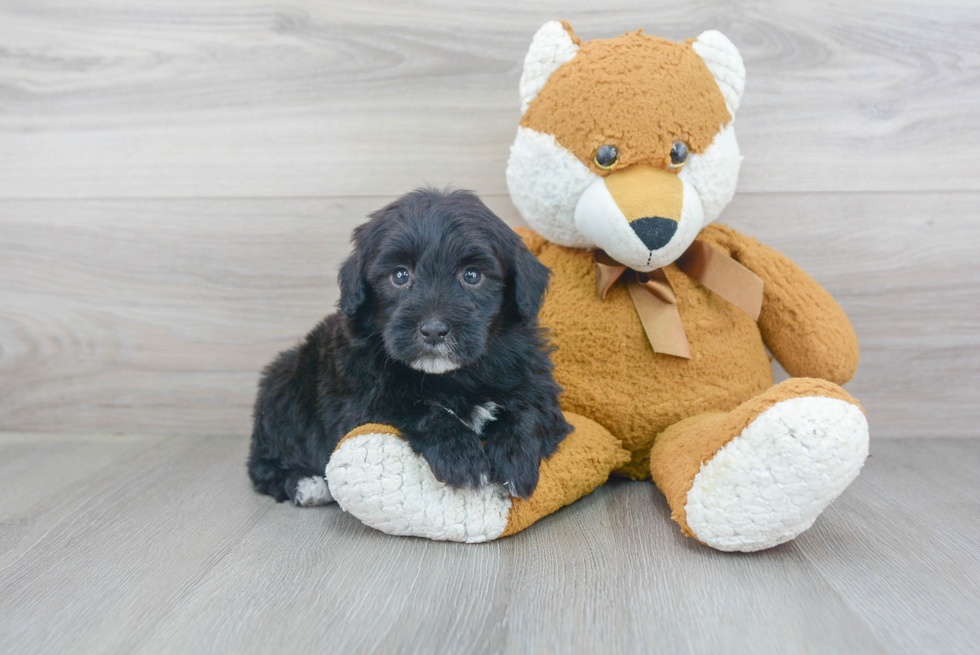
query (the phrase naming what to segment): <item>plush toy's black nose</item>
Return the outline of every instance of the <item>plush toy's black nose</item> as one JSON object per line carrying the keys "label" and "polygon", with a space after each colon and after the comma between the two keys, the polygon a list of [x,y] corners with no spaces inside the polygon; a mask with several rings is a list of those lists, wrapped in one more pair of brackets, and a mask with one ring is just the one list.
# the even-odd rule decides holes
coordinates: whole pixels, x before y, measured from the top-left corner
{"label": "plush toy's black nose", "polygon": [[439,319],[427,319],[421,324],[419,329],[424,341],[430,345],[437,345],[444,342],[451,330],[450,326],[446,321]]}
{"label": "plush toy's black nose", "polygon": [[631,227],[647,248],[651,250],[657,250],[663,247],[668,243],[675,233],[678,226],[677,222],[669,219],[658,217],[646,217],[635,220],[630,223]]}

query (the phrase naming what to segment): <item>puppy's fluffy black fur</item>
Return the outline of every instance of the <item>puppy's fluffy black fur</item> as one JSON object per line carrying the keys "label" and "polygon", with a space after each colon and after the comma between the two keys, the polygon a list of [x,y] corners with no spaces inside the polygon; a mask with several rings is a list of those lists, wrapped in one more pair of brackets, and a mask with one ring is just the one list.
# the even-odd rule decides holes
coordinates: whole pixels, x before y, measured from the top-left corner
{"label": "puppy's fluffy black fur", "polygon": [[254,425],[248,470],[255,489],[279,500],[295,499],[298,479],[321,475],[339,440],[354,427],[371,422],[397,426],[415,452],[426,458],[437,478],[456,487],[475,487],[492,480],[503,483],[514,496],[528,497],[537,485],[540,459],[549,457],[572,428],[561,414],[546,341],[536,319],[551,273],[527,250],[520,238],[471,192],[422,190],[412,192],[370,216],[370,221],[354,230],[354,251],[340,268],[340,311],[324,318],[297,347],[283,352],[264,370],[254,411]]}

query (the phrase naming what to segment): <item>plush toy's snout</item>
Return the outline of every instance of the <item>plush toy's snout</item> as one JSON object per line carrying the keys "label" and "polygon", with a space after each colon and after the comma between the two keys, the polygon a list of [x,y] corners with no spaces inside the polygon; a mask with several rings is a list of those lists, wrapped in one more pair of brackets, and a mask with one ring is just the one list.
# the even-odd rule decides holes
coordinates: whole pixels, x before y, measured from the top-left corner
{"label": "plush toy's snout", "polygon": [[615,260],[636,270],[649,271],[671,263],[690,245],[703,226],[703,212],[697,192],[678,174],[649,166],[636,165],[597,179],[586,189],[576,206],[575,221],[578,229]]}
{"label": "plush toy's snout", "polygon": [[605,179],[607,189],[633,230],[647,248],[651,250],[658,250],[667,245],[676,233],[682,214],[684,198],[683,184],[675,174],[647,166],[634,166],[623,171],[610,174]]}

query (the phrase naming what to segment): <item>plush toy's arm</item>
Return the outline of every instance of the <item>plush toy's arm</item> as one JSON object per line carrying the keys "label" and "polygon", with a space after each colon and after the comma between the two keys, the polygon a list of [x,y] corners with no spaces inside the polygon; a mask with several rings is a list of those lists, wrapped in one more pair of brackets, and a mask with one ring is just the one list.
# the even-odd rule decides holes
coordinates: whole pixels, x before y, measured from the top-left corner
{"label": "plush toy's arm", "polygon": [[630,461],[630,454],[608,430],[587,418],[567,413],[564,418],[576,429],[559,444],[557,452],[541,463],[537,487],[528,500],[511,498],[502,484],[490,483],[477,489],[449,487],[436,479],[426,459],[415,453],[397,429],[387,425],[367,424],[354,429],[340,441],[326,467],[325,476],[330,491],[341,507],[369,526],[390,534],[418,536],[439,540],[480,542],[514,534],[592,491],[607,480],[610,473]]}
{"label": "plush toy's arm", "polygon": [[817,377],[842,385],[854,377],[859,358],[859,347],[854,329],[840,306],[829,293],[786,256],[726,226],[714,225],[705,230],[708,243],[724,248],[738,261],[762,278],[765,285],[759,325],[764,340],[772,354],[793,377]]}
{"label": "plush toy's arm", "polygon": [[549,242],[540,235],[529,228],[518,227],[513,229],[520,235],[528,249],[536,256],[539,256],[545,246]]}

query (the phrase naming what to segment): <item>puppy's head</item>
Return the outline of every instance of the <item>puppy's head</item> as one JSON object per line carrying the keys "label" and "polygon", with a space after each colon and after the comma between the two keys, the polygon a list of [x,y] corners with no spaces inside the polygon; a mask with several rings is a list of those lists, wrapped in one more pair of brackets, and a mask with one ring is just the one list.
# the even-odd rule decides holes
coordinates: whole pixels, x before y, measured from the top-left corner
{"label": "puppy's head", "polygon": [[494,335],[515,327],[534,327],[550,273],[524,246],[519,236],[470,192],[420,189],[403,197],[371,215],[370,221],[353,231],[354,251],[341,268],[339,279],[341,293],[340,308],[350,319],[356,335],[366,338],[379,337],[390,357],[420,372],[442,374],[472,364],[484,355]]}

